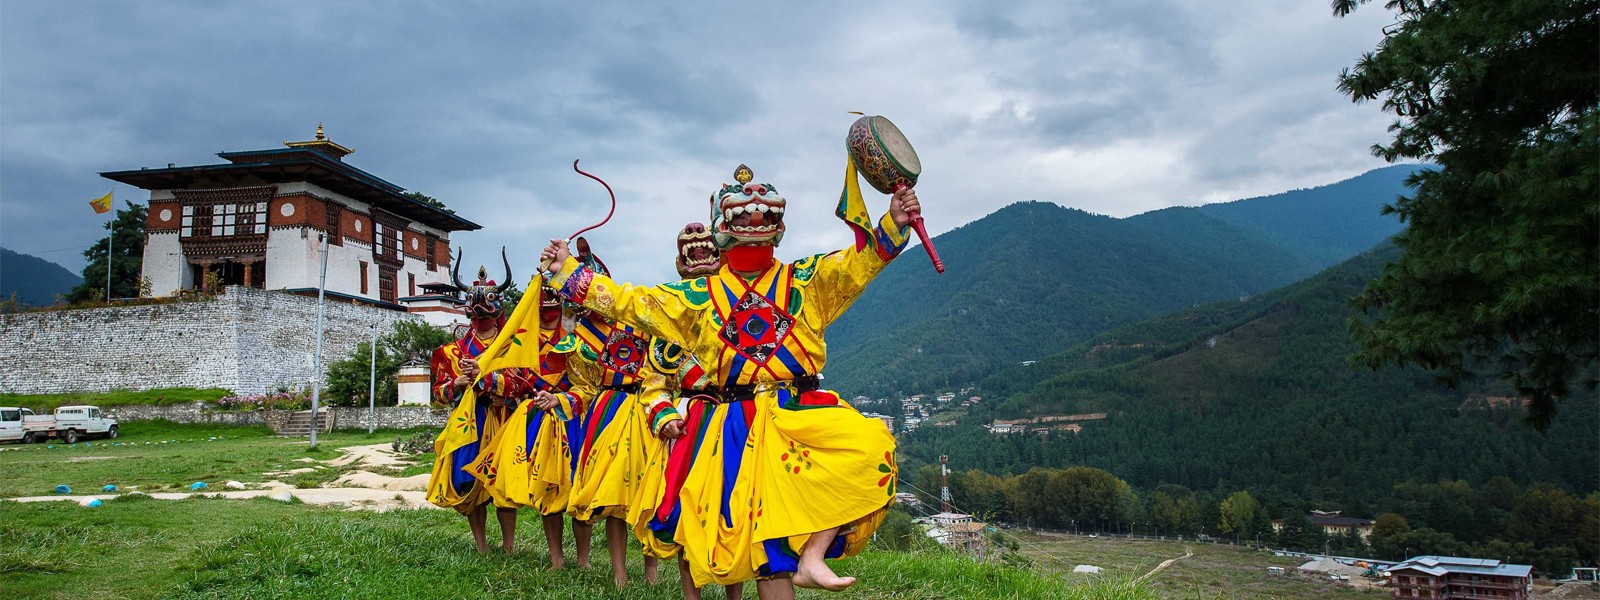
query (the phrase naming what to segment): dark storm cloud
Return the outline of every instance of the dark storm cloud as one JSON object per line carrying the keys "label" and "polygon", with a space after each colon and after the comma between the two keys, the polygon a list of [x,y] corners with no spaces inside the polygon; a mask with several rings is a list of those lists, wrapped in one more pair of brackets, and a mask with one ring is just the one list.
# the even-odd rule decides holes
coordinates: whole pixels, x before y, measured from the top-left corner
{"label": "dark storm cloud", "polygon": [[[822,251],[847,242],[849,234],[830,214],[842,178],[843,135],[853,109],[891,115],[916,143],[926,169],[920,188],[932,230],[949,229],[1017,200],[1038,198],[1121,216],[1181,202],[1227,199],[1325,183],[1378,165],[1365,149],[1382,136],[1385,120],[1371,107],[1352,107],[1332,90],[1332,75],[1376,42],[1383,10],[1335,21],[1324,5],[1258,1],[1200,8],[1177,2],[953,3],[785,6],[567,3],[165,3],[83,2],[0,3],[0,245],[28,253],[90,244],[104,223],[82,205],[113,185],[95,174],[101,171],[217,162],[217,151],[261,149],[308,137],[320,121],[334,140],[358,150],[348,162],[404,187],[436,196],[486,229],[454,238],[477,263],[507,245],[524,274],[541,240],[563,235],[605,214],[604,190],[570,171],[574,157],[612,183],[619,195],[619,215],[591,238],[615,270],[648,281],[669,277],[673,233],[683,222],[706,219],[706,197],[743,161],[792,199],[784,255]],[[43,255],[76,270],[80,248]],[[148,193],[117,184],[117,197],[142,201]]]}
{"label": "dark storm cloud", "polygon": [[1215,58],[1205,24],[1192,17],[1185,3],[1140,1],[1063,6],[1059,3],[1032,3],[1016,8],[1016,15],[999,15],[988,3],[967,3],[957,9],[957,26],[995,55],[1007,58],[994,64],[989,80],[1013,99],[974,125],[996,129],[1046,145],[1086,147],[1113,143],[1131,136],[1149,136],[1158,125],[1156,115],[1169,109],[1179,98],[1173,93],[1213,73]]}

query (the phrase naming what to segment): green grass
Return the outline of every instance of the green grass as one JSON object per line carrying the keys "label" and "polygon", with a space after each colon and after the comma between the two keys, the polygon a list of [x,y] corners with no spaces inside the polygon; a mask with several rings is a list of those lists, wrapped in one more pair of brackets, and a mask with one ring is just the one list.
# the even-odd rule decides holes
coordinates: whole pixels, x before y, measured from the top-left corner
{"label": "green grass", "polygon": [[[0,504],[0,589],[16,598],[445,598],[590,598],[661,599],[681,597],[672,563],[663,564],[660,584],[644,586],[636,546],[630,551],[629,572],[636,584],[621,592],[613,590],[603,541],[597,531],[592,569],[547,571],[548,560],[536,518],[528,511],[520,511],[517,553],[474,554],[465,521],[451,510],[404,510],[385,513],[350,512],[258,499],[245,501],[209,499],[167,501],[125,496],[92,510],[69,503]],[[844,595],[801,590],[800,598],[904,599],[1013,598],[1150,599],[1158,596],[1127,578],[1109,577],[1072,583],[1038,570],[979,563],[945,552],[914,554],[872,551],[835,565],[840,572],[860,577],[860,582]],[[747,585],[744,596],[755,598],[755,585]]]}
{"label": "green grass", "polygon": [[[1061,535],[1038,535],[1017,531],[1024,555],[1076,579],[1088,576],[1069,573],[1076,564],[1089,564],[1102,567],[1108,575],[1124,577],[1142,575],[1166,560],[1183,556],[1191,548],[1195,555],[1174,562],[1148,582],[1148,587],[1160,597],[1247,598],[1322,598],[1334,600],[1371,600],[1388,596],[1384,590],[1355,589],[1349,585],[1298,575],[1295,570],[1305,559],[1290,557],[1274,557],[1272,553],[1231,546],[1204,543]],[[1268,566],[1281,566],[1287,572],[1283,575],[1267,575]]]}
{"label": "green grass", "polygon": [[[56,484],[67,484],[77,493],[97,493],[106,484],[145,491],[186,491],[194,481],[205,481],[215,489],[223,481],[259,482],[272,479],[262,473],[308,467],[300,458],[323,460],[336,458],[341,447],[391,442],[401,432],[382,430],[374,433],[338,431],[319,436],[319,449],[310,450],[305,439],[273,437],[269,428],[210,425],[185,425],[162,421],[135,421],[123,425],[119,439],[82,442],[75,444],[8,444],[0,447],[0,497],[51,495]],[[312,487],[339,476],[340,469],[324,468],[297,480],[291,475],[284,482]]]}
{"label": "green grass", "polygon": [[106,408],[129,405],[154,405],[161,406],[183,404],[199,401],[214,401],[231,394],[229,390],[218,388],[161,388],[141,391],[119,390],[104,392],[79,392],[56,394],[28,394],[0,393],[0,406],[14,406],[31,408],[37,413],[43,414],[61,406],[85,404]]}

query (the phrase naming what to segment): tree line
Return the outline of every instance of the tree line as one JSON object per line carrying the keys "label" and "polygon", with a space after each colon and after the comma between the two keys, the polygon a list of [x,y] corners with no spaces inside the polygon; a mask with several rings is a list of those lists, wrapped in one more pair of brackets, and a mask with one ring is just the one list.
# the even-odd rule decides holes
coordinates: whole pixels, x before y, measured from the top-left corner
{"label": "tree line", "polygon": [[[947,476],[953,508],[985,521],[1083,533],[1096,532],[1195,537],[1206,536],[1291,550],[1392,560],[1430,554],[1494,558],[1533,566],[1551,576],[1564,576],[1572,567],[1600,563],[1600,492],[1581,497],[1550,485],[1538,484],[1523,488],[1503,475],[1476,487],[1458,479],[1426,483],[1407,481],[1395,486],[1388,495],[1368,506],[1350,506],[1234,490],[1226,492],[1195,491],[1178,484],[1164,484],[1141,491],[1108,471],[1084,466],[1061,468],[1034,468],[1017,475],[997,475],[974,469],[954,471]],[[1330,533],[1309,520],[1310,510],[1343,511],[1343,516],[1362,518],[1377,510],[1369,540],[1352,528]],[[908,486],[926,505],[939,506],[940,468],[930,463],[913,470]]]}

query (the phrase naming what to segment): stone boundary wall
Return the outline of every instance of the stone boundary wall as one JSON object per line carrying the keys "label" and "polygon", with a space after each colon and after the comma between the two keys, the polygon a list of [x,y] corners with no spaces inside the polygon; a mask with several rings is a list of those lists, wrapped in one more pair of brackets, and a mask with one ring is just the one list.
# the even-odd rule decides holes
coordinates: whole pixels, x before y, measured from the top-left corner
{"label": "stone boundary wall", "polygon": [[[314,297],[231,286],[219,297],[191,302],[0,315],[0,392],[31,394],[153,389],[166,387],[225,388],[239,394],[265,393],[277,388],[303,389],[311,386],[314,361],[317,303]],[[345,358],[361,342],[370,339],[375,328],[381,335],[400,320],[422,320],[415,314],[330,299],[326,301],[323,365]]]}
{"label": "stone boundary wall", "polygon": [[[408,429],[422,427],[444,427],[450,413],[450,409],[425,406],[393,406],[375,408],[376,428]],[[356,429],[365,430],[368,426],[368,409],[364,407],[336,407],[331,409],[334,429]]]}
{"label": "stone boundary wall", "polygon": [[[137,405],[106,407],[104,413],[123,422],[150,420],[166,420],[179,423],[193,423],[239,425],[265,425],[276,430],[282,427],[296,411],[276,410],[252,411],[227,411],[206,409],[200,402],[181,405],[161,406]],[[394,406],[375,408],[376,429],[408,429],[422,427],[442,427],[446,422],[450,410],[426,406]],[[324,417],[332,420],[334,429],[365,430],[368,425],[368,409],[364,407],[330,407]],[[125,431],[134,431],[124,424]]]}
{"label": "stone boundary wall", "polygon": [[192,424],[261,425],[266,424],[265,417],[268,412],[287,412],[285,411],[225,411],[203,409],[201,403],[162,406],[146,405],[132,405],[104,407],[103,411],[108,416],[121,422],[148,420],[166,420],[178,423]]}

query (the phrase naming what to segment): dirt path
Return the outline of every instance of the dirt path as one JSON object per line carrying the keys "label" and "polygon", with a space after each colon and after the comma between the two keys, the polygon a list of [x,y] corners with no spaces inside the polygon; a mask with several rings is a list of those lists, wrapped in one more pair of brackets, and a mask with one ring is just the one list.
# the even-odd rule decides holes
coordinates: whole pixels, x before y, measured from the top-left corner
{"label": "dirt path", "polygon": [[[321,505],[345,505],[351,510],[370,510],[381,512],[398,508],[417,508],[434,507],[426,501],[425,491],[429,474],[400,478],[361,469],[346,473],[333,482],[333,487],[297,488],[276,480],[251,485],[254,489],[224,491],[184,492],[157,492],[148,494],[151,498],[169,500],[196,497],[215,497],[236,499],[281,496],[284,492],[306,504]],[[407,467],[413,462],[392,452],[388,443],[342,448],[341,455],[326,462],[303,458],[297,460],[309,463],[321,463],[331,467],[349,467],[356,466],[391,469]],[[4,499],[17,502],[72,501],[83,503],[92,499],[109,500],[121,494],[101,494],[97,495],[58,495],[23,497]],[[315,471],[310,466],[281,472],[269,472],[262,475],[273,476]]]}
{"label": "dirt path", "polygon": [[[300,489],[289,487],[234,491],[212,492],[157,492],[147,494],[152,498],[163,500],[185,499],[193,497],[243,499],[272,496],[285,491],[306,504],[319,505],[344,505],[353,510],[369,510],[381,512],[398,508],[426,508],[434,506],[427,502],[424,491],[397,491],[360,488],[314,488]],[[120,494],[105,494],[101,495],[59,495],[9,498],[5,501],[22,502],[65,501],[85,502],[91,499],[110,500]]]}
{"label": "dirt path", "polygon": [[1140,582],[1151,578],[1161,571],[1169,566],[1176,561],[1192,557],[1194,554],[1191,547],[1185,547],[1186,553],[1184,556],[1165,560],[1150,571],[1138,578]]}

